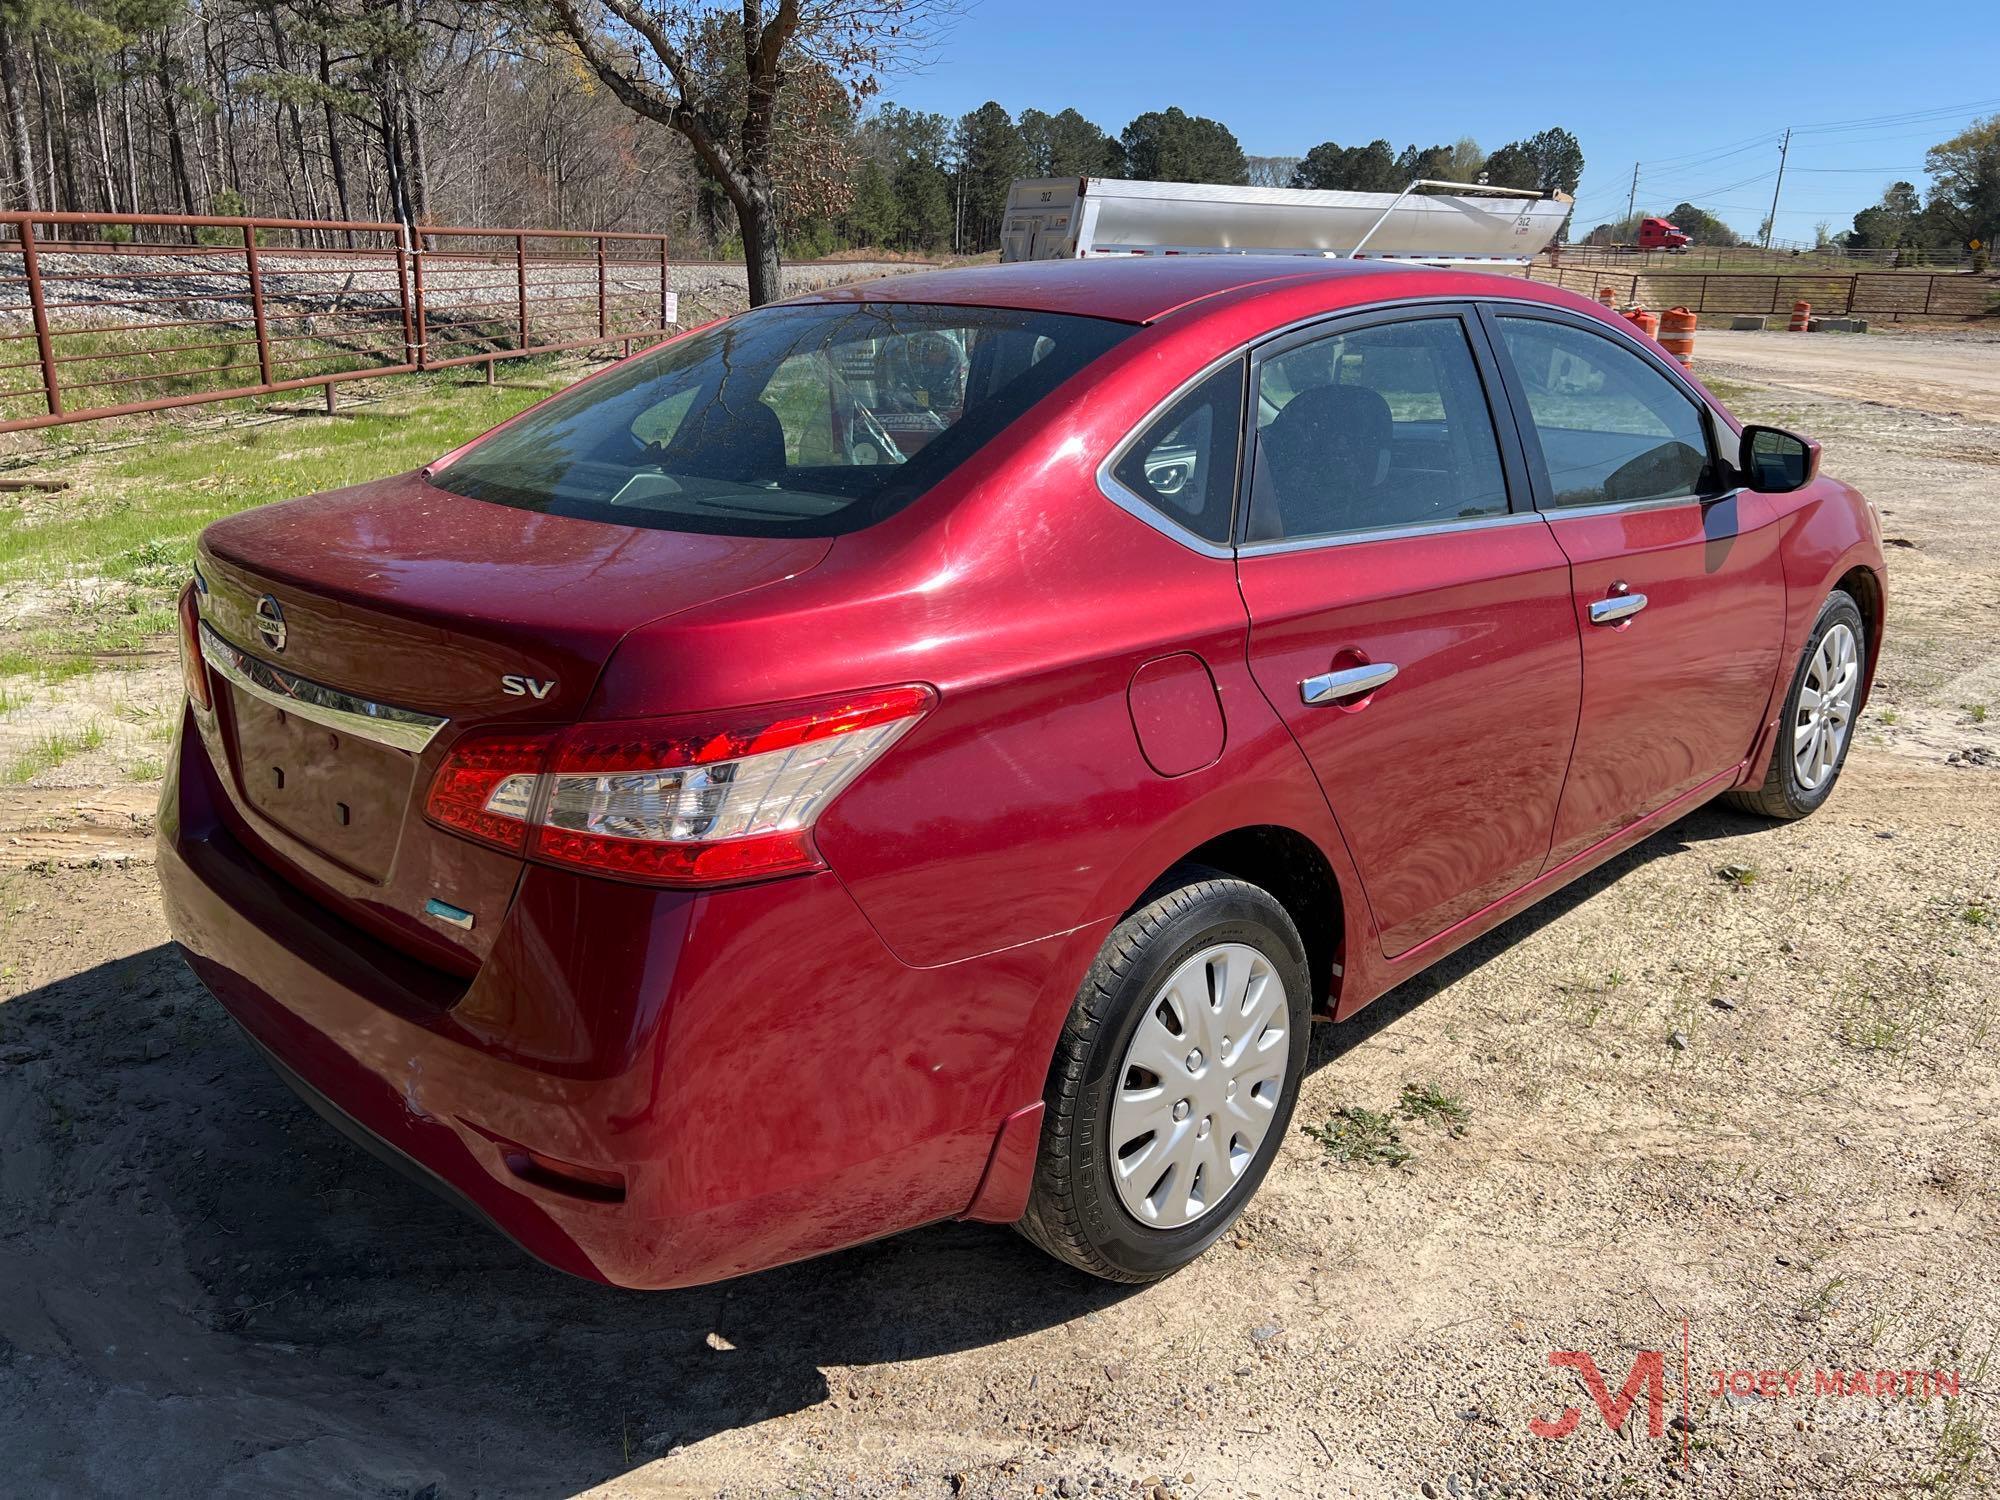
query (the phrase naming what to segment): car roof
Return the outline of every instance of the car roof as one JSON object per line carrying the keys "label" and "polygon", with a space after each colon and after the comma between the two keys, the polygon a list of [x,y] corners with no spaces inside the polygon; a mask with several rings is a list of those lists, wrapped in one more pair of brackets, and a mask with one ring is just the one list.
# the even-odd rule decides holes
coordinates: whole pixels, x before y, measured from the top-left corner
{"label": "car roof", "polygon": [[796,302],[894,302],[992,307],[1085,315],[1138,324],[1152,323],[1195,302],[1251,288],[1360,278],[1436,274],[1435,268],[1380,261],[1326,260],[1291,256],[1203,255],[1054,260],[965,267],[897,275],[827,288],[792,300]]}

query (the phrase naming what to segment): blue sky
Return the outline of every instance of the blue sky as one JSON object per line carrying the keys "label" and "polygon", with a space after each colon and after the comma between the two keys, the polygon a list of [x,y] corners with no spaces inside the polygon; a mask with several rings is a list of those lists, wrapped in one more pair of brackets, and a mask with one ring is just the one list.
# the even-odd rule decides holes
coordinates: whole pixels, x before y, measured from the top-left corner
{"label": "blue sky", "polygon": [[1432,144],[1469,133],[1488,149],[1557,123],[1579,135],[1588,163],[1578,196],[1580,228],[1624,213],[1634,161],[1640,162],[1639,206],[1659,213],[1688,198],[1749,234],[1768,211],[1782,130],[1797,127],[1779,209],[1777,238],[1809,241],[1819,219],[1842,230],[1898,176],[1923,184],[1924,151],[1977,115],[2000,112],[2000,26],[1989,3],[1927,5],[1904,26],[1878,4],[1825,0],[1810,9],[1692,0],[1635,11],[1440,0],[1417,8],[1282,0],[972,0],[922,71],[886,79],[884,96],[906,106],[958,115],[992,97],[1011,110],[1073,106],[1114,134],[1137,113],[1174,104],[1227,123],[1250,154],[1299,154],[1322,140]]}

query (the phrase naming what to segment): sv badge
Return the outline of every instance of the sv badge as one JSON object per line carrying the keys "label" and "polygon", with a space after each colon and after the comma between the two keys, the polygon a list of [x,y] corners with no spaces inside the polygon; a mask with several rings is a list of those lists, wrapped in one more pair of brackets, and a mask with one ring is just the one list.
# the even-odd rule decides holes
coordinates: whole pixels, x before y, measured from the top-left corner
{"label": "sv badge", "polygon": [[545,699],[553,690],[557,683],[553,679],[543,680],[520,675],[508,674],[501,677],[503,692],[511,696],[527,696],[539,701]]}

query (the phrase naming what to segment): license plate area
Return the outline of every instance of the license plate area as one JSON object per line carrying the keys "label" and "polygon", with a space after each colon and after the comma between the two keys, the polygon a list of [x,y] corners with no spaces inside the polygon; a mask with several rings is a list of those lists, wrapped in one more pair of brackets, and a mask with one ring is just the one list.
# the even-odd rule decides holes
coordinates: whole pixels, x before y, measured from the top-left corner
{"label": "license plate area", "polygon": [[235,725],[239,775],[246,802],[264,818],[314,851],[373,882],[381,883],[391,870],[410,794],[416,760],[409,753],[316,724],[231,687],[231,716]]}

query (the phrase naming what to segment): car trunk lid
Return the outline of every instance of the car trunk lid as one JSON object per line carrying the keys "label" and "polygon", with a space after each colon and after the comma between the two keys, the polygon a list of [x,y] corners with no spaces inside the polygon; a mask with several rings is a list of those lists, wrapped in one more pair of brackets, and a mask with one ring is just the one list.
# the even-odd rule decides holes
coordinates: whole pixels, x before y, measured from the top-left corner
{"label": "car trunk lid", "polygon": [[245,821],[283,868],[378,934],[460,969],[483,958],[519,875],[520,861],[430,826],[422,814],[428,780],[451,742],[467,727],[561,724],[580,717],[606,659],[631,629],[810,569],[829,549],[828,541],[702,535],[544,515],[447,493],[411,475],[232,516],[208,528],[199,551],[204,649],[215,681],[225,777]]}

